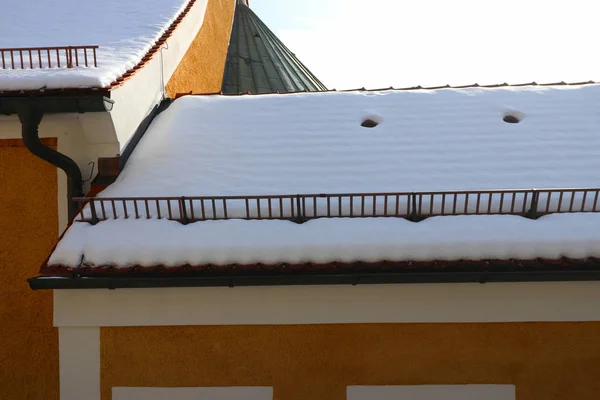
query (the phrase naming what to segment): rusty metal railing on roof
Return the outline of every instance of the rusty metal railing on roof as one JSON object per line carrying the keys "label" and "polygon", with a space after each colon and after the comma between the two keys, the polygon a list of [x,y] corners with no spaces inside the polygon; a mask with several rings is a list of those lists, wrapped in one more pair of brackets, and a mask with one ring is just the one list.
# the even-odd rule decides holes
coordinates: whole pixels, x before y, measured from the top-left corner
{"label": "rusty metal railing on roof", "polygon": [[163,197],[75,198],[81,207],[76,221],[95,223],[111,219],[165,219],[178,221],[184,224],[201,221],[237,219],[254,220],[288,220],[300,223],[319,218],[353,218],[398,217],[417,222],[433,216],[482,215],[515,215],[534,219],[551,213],[599,212],[600,188],[578,188],[574,189],[526,189],[504,190],[365,193],[244,196]]}
{"label": "rusty metal railing on roof", "polygon": [[98,46],[61,46],[57,47],[41,47],[19,48],[0,48],[0,57],[2,69],[23,69],[46,68],[72,68],[78,66],[90,66],[97,67],[97,52]]}

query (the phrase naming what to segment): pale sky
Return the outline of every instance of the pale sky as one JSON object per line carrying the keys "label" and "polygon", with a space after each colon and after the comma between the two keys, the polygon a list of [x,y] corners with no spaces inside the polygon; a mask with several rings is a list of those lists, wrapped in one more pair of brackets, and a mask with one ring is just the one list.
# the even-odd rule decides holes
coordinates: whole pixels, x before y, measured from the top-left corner
{"label": "pale sky", "polygon": [[363,87],[367,88],[472,84],[476,82],[481,84],[510,83],[600,80],[600,49],[597,45],[600,37],[600,0],[316,0],[250,0],[250,6],[259,16],[328,88],[345,89]]}

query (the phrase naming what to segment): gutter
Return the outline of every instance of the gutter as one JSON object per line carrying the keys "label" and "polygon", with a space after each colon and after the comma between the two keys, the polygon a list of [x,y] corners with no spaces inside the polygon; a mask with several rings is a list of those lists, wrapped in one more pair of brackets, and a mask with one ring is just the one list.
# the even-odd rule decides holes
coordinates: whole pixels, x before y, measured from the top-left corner
{"label": "gutter", "polygon": [[172,104],[173,100],[169,98],[165,98],[159,102],[141,122],[136,130],[123,149],[119,158],[119,169],[122,170],[141,139],[146,132],[155,117],[167,109]]}
{"label": "gutter", "polygon": [[114,101],[103,95],[105,93],[92,91],[86,96],[38,96],[32,95],[26,96],[0,97],[0,114],[9,115],[17,114],[22,124],[22,138],[26,147],[34,155],[64,171],[67,177],[67,191],[69,210],[69,219],[73,218],[77,212],[77,204],[72,199],[83,195],[83,181],[81,171],[77,164],[69,157],[43,144],[39,137],[39,125],[45,113],[71,113],[102,112],[111,111]]}
{"label": "gutter", "polygon": [[29,107],[25,107],[19,112],[19,116],[22,126],[22,138],[25,145],[31,153],[45,161],[63,170],[67,177],[67,193],[69,216],[70,219],[77,213],[77,204],[70,200],[74,198],[83,195],[83,180],[81,171],[78,165],[69,157],[43,144],[39,137],[39,125],[43,117],[44,113],[31,104]]}
{"label": "gutter", "polygon": [[281,275],[253,275],[190,276],[168,277],[158,275],[142,277],[138,276],[60,277],[42,276],[28,279],[28,283],[33,290],[51,289],[114,289],[137,288],[194,287],[274,286],[297,285],[338,285],[383,284],[436,283],[477,283],[500,282],[538,282],[561,281],[595,281],[600,280],[600,269],[571,269],[567,270],[507,271],[463,271],[425,272],[369,273],[315,274]]}

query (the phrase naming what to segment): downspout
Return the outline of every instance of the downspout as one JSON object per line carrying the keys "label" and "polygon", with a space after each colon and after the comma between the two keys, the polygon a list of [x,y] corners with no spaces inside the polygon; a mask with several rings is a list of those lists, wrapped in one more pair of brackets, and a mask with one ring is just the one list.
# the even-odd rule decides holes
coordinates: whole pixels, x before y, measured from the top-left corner
{"label": "downspout", "polygon": [[39,136],[39,125],[43,117],[44,112],[36,107],[32,98],[25,106],[20,108],[18,112],[19,118],[22,125],[22,138],[25,145],[31,153],[64,171],[67,177],[67,196],[69,221],[75,216],[78,210],[78,206],[72,199],[75,197],[81,197],[84,195],[82,173],[77,164],[69,157],[43,144]]}

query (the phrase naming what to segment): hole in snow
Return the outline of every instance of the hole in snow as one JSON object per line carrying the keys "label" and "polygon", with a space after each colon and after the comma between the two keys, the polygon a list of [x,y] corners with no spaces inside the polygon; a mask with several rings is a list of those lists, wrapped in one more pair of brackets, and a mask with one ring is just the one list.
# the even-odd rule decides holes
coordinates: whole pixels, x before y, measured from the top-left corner
{"label": "hole in snow", "polygon": [[377,122],[372,120],[373,119],[365,119],[361,124],[362,127],[371,128],[373,128],[377,126],[378,124]]}
{"label": "hole in snow", "polygon": [[383,122],[383,118],[379,116],[372,114],[364,117],[361,124],[362,127],[371,128],[373,128],[377,126],[382,122]]}
{"label": "hole in snow", "polygon": [[503,121],[507,123],[511,123],[515,124],[521,122],[525,116],[523,113],[517,111],[511,110],[504,112],[504,114]]}

